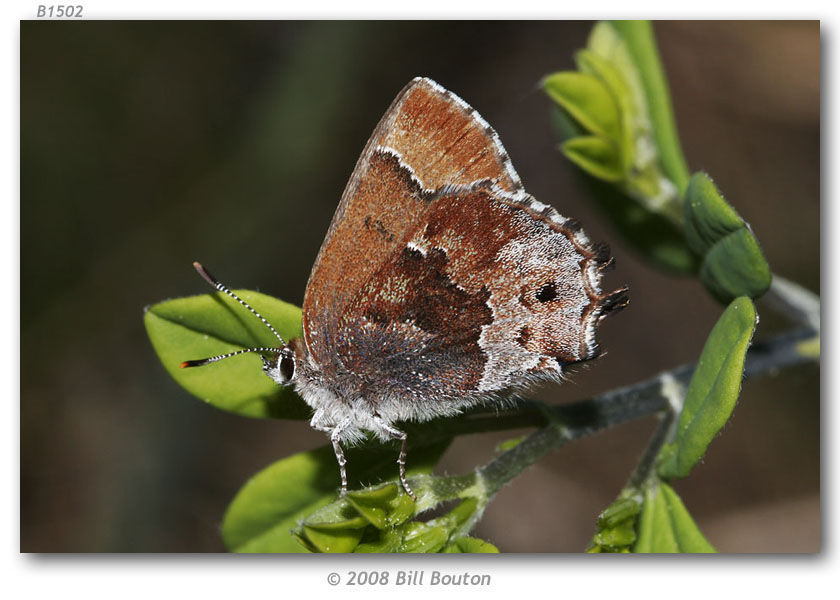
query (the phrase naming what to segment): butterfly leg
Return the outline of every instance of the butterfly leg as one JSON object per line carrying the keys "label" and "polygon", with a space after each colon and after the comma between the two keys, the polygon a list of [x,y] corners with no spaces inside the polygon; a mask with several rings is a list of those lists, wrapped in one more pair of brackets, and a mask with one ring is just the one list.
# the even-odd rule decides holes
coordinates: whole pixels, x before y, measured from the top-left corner
{"label": "butterfly leg", "polygon": [[401,449],[397,461],[399,468],[399,475],[400,481],[407,494],[416,502],[417,498],[415,494],[411,489],[406,478],[406,471],[405,466],[407,442],[407,434],[385,423],[379,415],[374,415],[374,421],[381,430],[385,432],[393,438],[401,440]]}
{"label": "butterfly leg", "polygon": [[349,421],[342,422],[332,428],[321,423],[323,417],[322,413],[316,412],[309,425],[315,429],[329,434],[330,438],[339,467],[341,482],[341,490],[339,496],[340,498],[346,496],[348,484],[345,465],[347,461],[340,444],[340,436],[342,431]]}
{"label": "butterfly leg", "polygon": [[341,490],[339,496],[340,498],[346,496],[348,484],[345,466],[347,462],[340,444],[340,427],[336,426],[330,434],[330,437],[334,451],[339,467],[341,482]]}

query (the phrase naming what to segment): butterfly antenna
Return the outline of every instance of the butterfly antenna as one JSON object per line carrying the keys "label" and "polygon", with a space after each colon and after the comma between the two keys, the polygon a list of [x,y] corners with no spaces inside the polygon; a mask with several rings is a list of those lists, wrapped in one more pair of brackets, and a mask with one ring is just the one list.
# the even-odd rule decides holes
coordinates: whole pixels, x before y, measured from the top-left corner
{"label": "butterfly antenna", "polygon": [[217,356],[202,359],[185,361],[180,364],[181,369],[182,368],[198,367],[238,355],[246,353],[265,352],[272,352],[280,355],[284,348],[262,347],[258,348],[254,348],[244,349]]}
{"label": "butterfly antenna", "polygon": [[[284,346],[286,344],[284,340],[275,329],[267,320],[248,304],[231,291],[228,287],[221,283],[213,276],[196,260],[193,265],[199,275],[219,291],[223,292],[233,298],[264,323]],[[217,360],[243,352],[249,351],[274,350],[270,348],[268,349],[254,349],[242,351],[221,357],[213,357]],[[205,362],[215,362],[215,360],[205,359]],[[199,366],[197,365],[186,365],[189,366]]]}

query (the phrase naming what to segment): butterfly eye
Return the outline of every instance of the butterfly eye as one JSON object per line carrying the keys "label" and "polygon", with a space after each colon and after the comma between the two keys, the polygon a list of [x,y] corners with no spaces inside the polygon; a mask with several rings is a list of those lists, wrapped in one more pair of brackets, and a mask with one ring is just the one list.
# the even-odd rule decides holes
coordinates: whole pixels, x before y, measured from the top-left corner
{"label": "butterfly eye", "polygon": [[288,380],[292,380],[295,372],[295,360],[293,356],[287,355],[285,354],[281,356],[279,366],[281,374]]}
{"label": "butterfly eye", "polygon": [[261,355],[263,365],[262,369],[264,373],[280,385],[288,385],[295,373],[295,359],[293,355],[287,352],[286,348],[278,349],[272,349],[268,348],[262,350],[279,350],[272,353],[271,358]]}
{"label": "butterfly eye", "polygon": [[536,294],[537,300],[544,303],[553,300],[557,297],[557,291],[553,283],[545,283]]}

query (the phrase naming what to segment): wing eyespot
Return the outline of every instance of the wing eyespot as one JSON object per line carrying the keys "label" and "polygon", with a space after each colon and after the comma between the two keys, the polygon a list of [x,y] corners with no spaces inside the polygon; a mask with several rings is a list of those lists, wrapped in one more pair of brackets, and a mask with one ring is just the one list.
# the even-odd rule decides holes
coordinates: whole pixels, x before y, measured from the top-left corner
{"label": "wing eyespot", "polygon": [[550,282],[545,284],[539,289],[535,295],[537,300],[542,303],[546,303],[551,301],[557,298],[557,290],[554,284]]}

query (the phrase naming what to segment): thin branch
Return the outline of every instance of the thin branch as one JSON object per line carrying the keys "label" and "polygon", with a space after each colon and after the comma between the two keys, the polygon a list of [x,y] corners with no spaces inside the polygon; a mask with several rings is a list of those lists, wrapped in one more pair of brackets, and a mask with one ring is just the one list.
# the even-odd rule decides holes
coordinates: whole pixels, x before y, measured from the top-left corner
{"label": "thin branch", "polygon": [[[504,453],[479,470],[490,496],[525,469],[568,442],[616,425],[663,411],[671,404],[669,392],[674,381],[687,386],[695,367],[692,363],[660,374],[648,380],[570,404],[548,409],[554,421],[530,435],[518,445]],[[815,331],[809,327],[789,332],[753,345],[747,354],[744,373],[745,379],[780,369],[818,360],[814,357],[797,351],[798,343],[814,338]],[[501,421],[499,429],[507,422],[505,416],[496,419]],[[522,420],[516,420],[516,427],[521,426]]]}
{"label": "thin branch", "polygon": [[661,419],[634,471],[627,483],[626,488],[640,488],[643,483],[650,478],[656,467],[657,459],[662,448],[668,439],[676,419],[676,413],[673,411],[663,411]]}
{"label": "thin branch", "polygon": [[819,334],[820,330],[820,297],[796,283],[780,276],[774,275],[770,289],[763,297],[772,308],[788,317],[794,322],[811,327]]}

